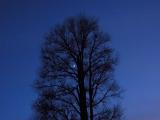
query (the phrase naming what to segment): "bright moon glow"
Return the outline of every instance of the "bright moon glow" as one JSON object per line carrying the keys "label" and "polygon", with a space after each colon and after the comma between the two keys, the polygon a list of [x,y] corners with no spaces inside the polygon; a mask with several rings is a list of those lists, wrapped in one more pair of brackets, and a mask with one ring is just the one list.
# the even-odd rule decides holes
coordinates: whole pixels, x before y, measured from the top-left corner
{"label": "bright moon glow", "polygon": [[74,64],[71,66],[74,68],[76,68],[76,65]]}

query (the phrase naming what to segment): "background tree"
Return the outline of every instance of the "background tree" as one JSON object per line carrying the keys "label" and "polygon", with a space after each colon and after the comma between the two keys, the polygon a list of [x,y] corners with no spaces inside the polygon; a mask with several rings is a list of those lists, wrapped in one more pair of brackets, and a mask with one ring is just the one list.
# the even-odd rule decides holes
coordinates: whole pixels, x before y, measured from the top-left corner
{"label": "background tree", "polygon": [[39,94],[38,100],[34,103],[34,107],[36,111],[36,119],[41,120],[105,120],[121,120],[121,115],[122,115],[120,107],[116,103],[114,98],[120,96],[121,89],[116,83],[113,77],[113,73],[117,60],[114,54],[114,52],[110,45],[110,40],[109,36],[101,31],[98,24],[96,19],[91,17],[81,16],[74,17],[70,17],[69,19],[65,20],[63,24],[57,26],[48,33],[41,51],[42,53],[42,68],[41,66],[39,77],[34,86],[37,90]]}

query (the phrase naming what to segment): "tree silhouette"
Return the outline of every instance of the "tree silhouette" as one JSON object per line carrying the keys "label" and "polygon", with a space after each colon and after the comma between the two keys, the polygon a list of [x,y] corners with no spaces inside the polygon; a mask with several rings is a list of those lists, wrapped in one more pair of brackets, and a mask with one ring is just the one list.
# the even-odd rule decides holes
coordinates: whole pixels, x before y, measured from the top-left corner
{"label": "tree silhouette", "polygon": [[34,85],[38,92],[38,98],[34,104],[34,108],[36,112],[36,119],[41,120],[121,120],[122,113],[120,107],[116,103],[114,98],[120,96],[121,89],[120,88],[113,78],[113,73],[116,63],[117,59],[114,54],[114,50],[111,48],[109,36],[101,31],[98,24],[96,19],[91,17],[81,16],[71,17],[69,19],[65,20],[63,24],[58,25],[47,34],[46,38],[41,50],[42,66],[40,70],[39,76]]}

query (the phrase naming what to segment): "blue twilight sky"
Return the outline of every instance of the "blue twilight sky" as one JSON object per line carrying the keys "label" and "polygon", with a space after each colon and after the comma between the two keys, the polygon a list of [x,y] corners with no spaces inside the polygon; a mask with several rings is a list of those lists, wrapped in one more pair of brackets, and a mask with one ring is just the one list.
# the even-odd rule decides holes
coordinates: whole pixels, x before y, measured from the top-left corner
{"label": "blue twilight sky", "polygon": [[104,31],[108,32],[111,36],[113,45],[120,57],[120,62],[116,70],[115,77],[126,91],[122,102],[126,118],[126,120],[160,120],[160,115],[159,111],[160,105],[160,31],[160,1],[152,0],[0,0],[0,120],[27,120],[32,115],[31,105],[36,95],[31,86],[37,75],[37,71],[40,65],[40,49],[45,33],[53,26],[57,23],[63,21],[66,17],[83,13],[87,15],[98,17],[100,25]]}

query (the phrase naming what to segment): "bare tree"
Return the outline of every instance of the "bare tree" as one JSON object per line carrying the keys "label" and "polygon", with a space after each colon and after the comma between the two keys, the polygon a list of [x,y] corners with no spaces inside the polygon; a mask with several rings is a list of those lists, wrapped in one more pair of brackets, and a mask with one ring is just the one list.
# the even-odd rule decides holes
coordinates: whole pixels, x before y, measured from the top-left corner
{"label": "bare tree", "polygon": [[37,112],[37,118],[41,120],[94,120],[121,120],[121,110],[119,106],[115,105],[115,97],[119,97],[121,90],[113,78],[113,72],[116,64],[117,58],[115,57],[113,49],[111,48],[109,36],[101,31],[98,24],[96,19],[91,17],[82,16],[78,16],[74,17],[71,17],[62,24],[57,26],[49,32],[45,40],[45,42],[42,48],[42,68],[41,66],[39,77],[35,84],[35,87],[40,95],[34,105],[34,107]]}

